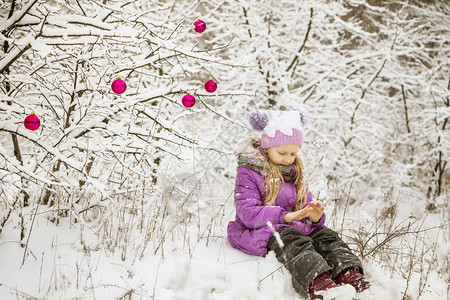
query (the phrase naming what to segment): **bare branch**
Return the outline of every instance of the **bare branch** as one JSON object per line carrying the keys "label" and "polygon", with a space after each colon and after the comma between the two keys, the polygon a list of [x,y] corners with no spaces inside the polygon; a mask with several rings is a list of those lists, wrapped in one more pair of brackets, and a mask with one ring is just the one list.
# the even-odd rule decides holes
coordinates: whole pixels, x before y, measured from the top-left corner
{"label": "bare branch", "polygon": [[[18,11],[12,15],[11,14],[11,10],[7,21],[2,24],[2,27],[0,27],[0,31],[4,32],[10,30],[16,23],[20,22],[23,18],[29,11],[38,1],[39,0],[31,0],[19,11]],[[14,7],[15,1],[12,2],[12,7]]]}
{"label": "bare branch", "polygon": [[305,36],[301,46],[297,52],[297,53],[286,70],[287,71],[288,71],[293,67],[294,67],[293,72],[295,71],[294,63],[296,66],[298,63],[298,58],[300,54],[304,48],[310,32],[312,23],[313,13],[313,7],[311,7],[310,10],[310,17],[306,33],[305,32]]}

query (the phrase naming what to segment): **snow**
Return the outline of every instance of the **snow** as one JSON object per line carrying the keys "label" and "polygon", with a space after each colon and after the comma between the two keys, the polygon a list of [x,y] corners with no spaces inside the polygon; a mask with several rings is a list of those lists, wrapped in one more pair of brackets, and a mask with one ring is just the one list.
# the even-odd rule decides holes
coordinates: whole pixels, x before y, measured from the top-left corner
{"label": "snow", "polygon": [[[353,300],[356,294],[356,291],[352,286],[348,285],[343,285],[335,288],[324,291],[318,292],[317,294],[322,296],[324,300],[330,300],[334,299],[339,300]],[[367,294],[366,297],[361,299],[368,299]]]}
{"label": "snow", "polygon": [[45,57],[50,53],[51,53],[52,49],[42,41],[40,40],[32,40],[30,43],[33,49],[37,51],[40,55],[40,56],[44,58]]}
{"label": "snow", "polygon": [[[109,253],[103,249],[94,232],[89,229],[89,224],[69,223],[64,220],[57,226],[45,217],[48,213],[44,207],[40,207],[28,241],[28,248],[24,249],[14,240],[19,228],[11,224],[3,232],[2,237],[0,263],[3,271],[0,275],[0,299],[15,299],[18,294],[20,299],[26,295],[32,295],[38,298],[65,298],[80,297],[101,299],[123,296],[128,292],[136,298],[149,299],[242,299],[299,299],[292,287],[289,274],[277,260],[272,251],[265,258],[247,255],[231,247],[222,235],[203,236],[197,241],[195,228],[189,228],[187,233],[177,232],[169,233],[160,252],[155,254],[152,249],[148,249],[142,259],[130,259],[122,260],[120,250],[116,253]],[[365,269],[372,286],[369,290],[357,294],[355,299],[401,299],[401,292],[404,287],[403,279],[397,276],[390,278],[375,264],[365,263]],[[338,299],[351,299],[355,292],[353,287],[344,286],[337,289],[327,291],[324,295]],[[430,296],[423,299],[435,299],[445,291],[445,284],[441,283],[440,290],[429,291]],[[35,212],[29,211],[26,216],[31,216]]]}

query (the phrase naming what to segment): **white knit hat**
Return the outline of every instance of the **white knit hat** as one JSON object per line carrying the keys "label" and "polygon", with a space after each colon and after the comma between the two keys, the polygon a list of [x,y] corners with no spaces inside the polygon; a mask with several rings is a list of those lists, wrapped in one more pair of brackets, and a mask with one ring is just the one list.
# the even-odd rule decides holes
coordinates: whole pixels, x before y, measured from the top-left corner
{"label": "white knit hat", "polygon": [[289,111],[278,111],[274,110],[256,111],[251,114],[249,118],[250,123],[255,130],[262,131],[261,140],[261,148],[265,149],[284,144],[292,144],[299,145],[300,148],[303,143],[303,133],[308,121],[308,113],[304,110],[300,108],[296,108],[295,110]]}

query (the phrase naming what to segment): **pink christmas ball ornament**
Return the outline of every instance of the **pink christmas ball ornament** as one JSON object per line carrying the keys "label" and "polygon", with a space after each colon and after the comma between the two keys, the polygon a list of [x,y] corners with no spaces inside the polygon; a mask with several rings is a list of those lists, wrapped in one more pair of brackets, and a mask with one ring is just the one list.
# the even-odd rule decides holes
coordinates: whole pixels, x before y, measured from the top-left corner
{"label": "pink christmas ball ornament", "polygon": [[206,24],[203,20],[199,19],[197,19],[194,23],[194,29],[197,33],[201,33],[205,31],[206,29]]}
{"label": "pink christmas ball ornament", "polygon": [[212,80],[208,80],[205,84],[205,90],[210,93],[212,93],[216,91],[217,89],[217,84],[216,82]]}
{"label": "pink christmas ball ornament", "polygon": [[34,110],[30,115],[25,118],[24,123],[25,127],[29,130],[35,131],[36,130],[40,127],[40,122],[39,118],[35,115]]}
{"label": "pink christmas ball ornament", "polygon": [[118,78],[112,82],[111,87],[112,91],[117,94],[121,94],[126,91],[127,86],[125,81],[120,78]]}
{"label": "pink christmas ball ornament", "polygon": [[195,97],[192,95],[188,93],[182,99],[182,103],[184,107],[190,108],[194,106],[195,104]]}

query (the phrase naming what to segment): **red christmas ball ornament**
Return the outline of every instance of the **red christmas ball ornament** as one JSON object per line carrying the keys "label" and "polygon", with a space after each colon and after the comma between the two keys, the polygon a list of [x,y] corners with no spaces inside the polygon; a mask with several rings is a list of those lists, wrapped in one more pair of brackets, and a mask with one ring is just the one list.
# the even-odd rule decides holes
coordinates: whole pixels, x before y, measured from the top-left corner
{"label": "red christmas ball ornament", "polygon": [[216,91],[217,87],[217,83],[211,79],[209,80],[205,83],[205,90],[210,93],[212,93]]}
{"label": "red christmas ball ornament", "polygon": [[184,107],[190,108],[194,106],[195,104],[195,97],[189,93],[182,98],[182,103]]}
{"label": "red christmas ball ornament", "polygon": [[113,81],[111,85],[111,89],[112,89],[114,93],[118,94],[122,94],[126,90],[127,86],[126,87],[126,82],[119,77],[119,78]]}
{"label": "red christmas ball ornament", "polygon": [[40,122],[39,118],[35,115],[34,110],[30,115],[25,118],[24,123],[25,127],[29,130],[35,131],[36,130],[40,127]]}
{"label": "red christmas ball ornament", "polygon": [[206,27],[206,23],[202,20],[201,19],[197,19],[194,23],[194,29],[197,33],[201,33],[205,31]]}

